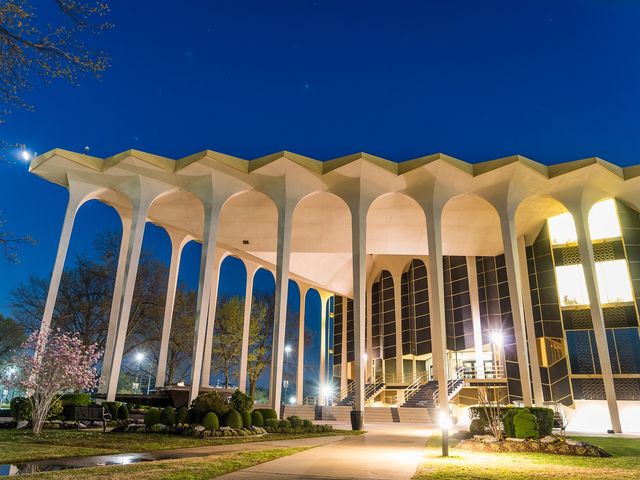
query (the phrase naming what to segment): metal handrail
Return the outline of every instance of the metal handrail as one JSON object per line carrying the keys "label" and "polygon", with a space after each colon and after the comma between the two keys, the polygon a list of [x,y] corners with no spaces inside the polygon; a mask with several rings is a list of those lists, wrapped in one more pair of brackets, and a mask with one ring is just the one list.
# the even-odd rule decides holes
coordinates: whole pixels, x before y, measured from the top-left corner
{"label": "metal handrail", "polygon": [[318,397],[316,396],[308,396],[304,398],[302,404],[305,405],[317,405],[318,403]]}
{"label": "metal handrail", "polygon": [[420,372],[420,374],[416,375],[416,379],[404,390],[404,404],[419,391],[420,387],[424,384],[427,377],[427,371],[423,372]]}
{"label": "metal handrail", "polygon": [[339,396],[338,399],[341,400],[345,398],[350,394],[354,392],[355,388],[355,382],[353,382],[349,383],[347,380],[347,387],[339,392]]}
{"label": "metal handrail", "polygon": [[377,377],[372,377],[370,381],[365,389],[364,395],[366,403],[369,403],[372,398],[369,398],[374,396],[378,390],[378,386],[384,385],[383,379],[382,375]]}
{"label": "metal handrail", "polygon": [[[450,388],[457,382],[464,379],[463,374],[464,376],[464,366],[456,370],[454,377],[448,380],[447,385],[447,397],[451,399],[451,395],[449,392]],[[433,395],[433,402],[435,406],[439,406],[439,387],[434,390]]]}

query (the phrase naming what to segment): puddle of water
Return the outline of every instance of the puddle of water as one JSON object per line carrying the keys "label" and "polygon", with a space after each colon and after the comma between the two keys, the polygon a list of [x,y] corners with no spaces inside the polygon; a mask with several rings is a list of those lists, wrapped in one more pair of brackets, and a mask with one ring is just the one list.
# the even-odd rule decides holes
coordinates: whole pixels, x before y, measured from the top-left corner
{"label": "puddle of water", "polygon": [[12,464],[0,464],[0,476],[9,476],[29,474],[43,472],[64,470],[91,467],[96,466],[125,465],[155,460],[156,458],[149,457],[142,454],[125,454],[123,455],[115,455],[100,457],[79,457],[71,459],[58,460],[54,459],[46,461],[29,462]]}

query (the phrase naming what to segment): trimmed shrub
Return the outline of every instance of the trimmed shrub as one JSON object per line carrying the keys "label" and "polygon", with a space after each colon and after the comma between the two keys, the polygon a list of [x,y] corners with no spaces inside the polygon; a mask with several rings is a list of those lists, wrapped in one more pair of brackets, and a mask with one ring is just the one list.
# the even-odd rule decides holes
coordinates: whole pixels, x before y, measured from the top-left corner
{"label": "trimmed shrub", "polygon": [[117,420],[121,421],[125,421],[129,419],[129,410],[126,405],[122,405],[118,408],[117,413]]}
{"label": "trimmed shrub", "polygon": [[532,438],[539,438],[539,433],[537,419],[526,407],[517,413],[513,418],[513,422],[515,427],[515,433],[517,438],[525,439]]}
{"label": "trimmed shrub", "polygon": [[175,425],[176,421],[176,416],[175,409],[169,406],[164,408],[161,412],[160,417],[160,423],[165,424],[163,425],[171,426]]}
{"label": "trimmed shrub", "polygon": [[232,408],[225,401],[218,392],[208,392],[199,395],[192,401],[190,408],[194,417],[190,419],[192,423],[199,423],[207,413],[212,412],[216,414],[220,419]]}
{"label": "trimmed shrub", "polygon": [[91,402],[91,398],[89,394],[83,393],[69,393],[61,395],[60,399],[63,406],[88,406]]}
{"label": "trimmed shrub", "polygon": [[252,416],[250,412],[245,410],[246,411],[241,411],[240,414],[241,415],[243,428],[250,428],[252,425]]}
{"label": "trimmed shrub", "polygon": [[469,433],[472,435],[483,435],[485,432],[485,425],[482,421],[482,420],[476,418],[471,421],[469,428]]}
{"label": "trimmed shrub", "polygon": [[204,417],[202,421],[202,425],[205,429],[206,430],[213,431],[218,429],[219,427],[219,420],[216,414],[212,412],[208,412]]}
{"label": "trimmed shrub", "polygon": [[[536,417],[539,429],[540,436],[552,435],[554,411],[552,409],[544,407],[529,407],[529,412]],[[523,408],[510,406],[500,408],[500,413],[505,433],[508,437],[515,437],[515,427],[511,427],[510,418]],[[471,419],[479,418],[486,424],[488,421],[485,408],[480,406],[474,406],[469,408],[469,415]],[[507,416],[507,423],[505,423],[505,416]],[[514,411],[515,409],[515,413],[508,413]]]}
{"label": "trimmed shrub", "polygon": [[256,410],[254,410],[251,414],[252,425],[256,427],[263,427],[264,425],[264,420],[262,415],[260,411]]}
{"label": "trimmed shrub", "polygon": [[290,416],[286,419],[290,422],[291,428],[302,428],[303,424],[303,423],[302,419],[298,416],[293,415],[295,416]]}
{"label": "trimmed shrub", "polygon": [[250,396],[244,393],[239,390],[236,390],[231,397],[230,401],[233,408],[239,412],[243,412],[244,411],[249,412],[253,409],[254,403],[254,399]]}
{"label": "trimmed shrub", "polygon": [[254,410],[260,412],[265,422],[269,419],[278,419],[278,415],[276,411],[274,409],[266,408],[262,408]]}
{"label": "trimmed shrub", "polygon": [[242,417],[238,411],[232,408],[223,418],[223,426],[229,427],[233,429],[239,429],[243,427],[243,421]]}
{"label": "trimmed shrub", "polygon": [[302,422],[302,427],[305,429],[310,429],[313,427],[313,423],[311,420],[307,419],[303,419]]}
{"label": "trimmed shrub", "polygon": [[112,419],[116,419],[117,417],[117,412],[119,408],[122,404],[121,402],[113,401],[104,401],[106,402],[102,402],[102,405],[109,414],[111,414]]}
{"label": "trimmed shrub", "polygon": [[520,410],[519,408],[511,408],[506,411],[502,417],[502,423],[504,432],[507,438],[514,438],[516,435],[515,430],[515,426],[513,420]]}
{"label": "trimmed shrub", "polygon": [[266,431],[272,432],[278,429],[279,421],[278,419],[269,418],[264,420],[264,428],[268,430]]}
{"label": "trimmed shrub", "polygon": [[535,416],[537,421],[539,434],[540,436],[544,436],[551,435],[552,433],[554,418],[554,412],[551,408],[538,407],[534,407],[529,409],[531,413]]}
{"label": "trimmed shrub", "polygon": [[160,416],[161,414],[159,409],[157,408],[150,408],[145,415],[144,419],[144,423],[147,427],[151,427],[159,423],[160,423]]}
{"label": "trimmed shrub", "polygon": [[176,411],[176,424],[183,424],[188,422],[189,417],[189,413],[187,408],[186,407],[182,407]]}

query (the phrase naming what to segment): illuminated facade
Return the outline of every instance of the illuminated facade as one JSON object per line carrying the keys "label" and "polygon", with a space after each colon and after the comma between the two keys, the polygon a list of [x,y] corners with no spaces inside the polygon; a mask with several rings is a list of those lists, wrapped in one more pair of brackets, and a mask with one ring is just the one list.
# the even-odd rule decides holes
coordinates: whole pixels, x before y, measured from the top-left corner
{"label": "illuminated facade", "polygon": [[[70,196],[43,321],[43,330],[49,326],[76,212],[86,200],[99,199],[115,208],[123,222],[123,240],[114,294],[101,388],[109,400],[115,396],[145,222],[149,221],[165,228],[172,240],[173,249],[157,386],[162,387],[180,251],[191,238],[203,243],[190,395],[209,386],[211,346],[220,261],[230,254],[242,259],[247,267],[247,296],[250,300],[253,276],[260,267],[274,272],[276,283],[274,347],[270,394],[271,404],[280,405],[288,280],[297,281],[303,299],[310,289],[318,290],[322,299],[321,363],[319,400],[365,412],[365,407],[458,410],[478,402],[479,393],[489,388],[507,402],[542,405],[550,401],[562,406],[578,422],[590,421],[585,412],[599,411],[601,426],[618,431],[640,428],[632,423],[640,417],[640,352],[638,303],[640,292],[640,167],[621,168],[596,158],[548,166],[517,156],[472,165],[440,154],[399,163],[362,153],[323,162],[286,151],[249,161],[210,151],[175,160],[133,150],[105,159],[56,149],[32,160],[31,172],[69,188]],[[244,386],[248,338],[244,339],[239,385]],[[304,343],[298,350],[298,386],[303,384]],[[303,404],[302,389],[298,388],[296,401]],[[299,325],[304,329],[304,308]]]}

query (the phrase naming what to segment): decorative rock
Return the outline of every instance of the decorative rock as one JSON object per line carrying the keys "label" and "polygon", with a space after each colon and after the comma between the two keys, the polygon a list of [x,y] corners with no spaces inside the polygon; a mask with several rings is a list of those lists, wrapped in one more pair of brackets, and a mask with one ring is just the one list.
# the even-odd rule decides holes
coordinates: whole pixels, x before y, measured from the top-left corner
{"label": "decorative rock", "polygon": [[24,421],[18,421],[16,425],[16,429],[22,429],[26,428],[29,424],[29,422],[22,420]]}
{"label": "decorative rock", "polygon": [[522,442],[526,441],[524,439],[516,438],[506,438],[506,441],[509,442]]}
{"label": "decorative rock", "polygon": [[550,436],[546,436],[540,439],[540,442],[543,443],[547,444],[557,442],[555,441],[559,441],[557,437],[552,436],[548,435]]}

